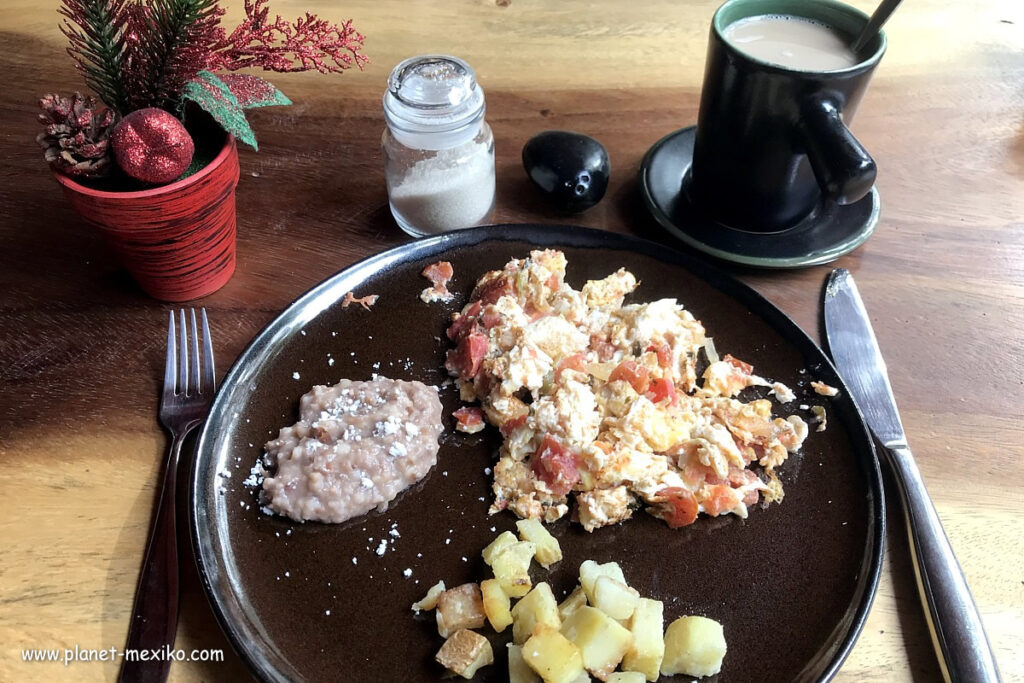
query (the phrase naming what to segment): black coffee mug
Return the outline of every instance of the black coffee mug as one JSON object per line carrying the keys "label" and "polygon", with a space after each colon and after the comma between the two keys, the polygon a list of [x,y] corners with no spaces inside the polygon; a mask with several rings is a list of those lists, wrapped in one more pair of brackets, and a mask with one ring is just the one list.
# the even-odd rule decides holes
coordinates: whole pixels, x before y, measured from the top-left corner
{"label": "black coffee mug", "polygon": [[832,0],[729,0],[716,11],[712,24],[689,182],[684,184],[691,202],[718,222],[737,229],[755,232],[778,232],[793,226],[810,214],[821,201],[850,204],[864,197],[875,183],[876,167],[873,159],[847,128],[887,45],[881,32],[857,55],[862,59],[851,67],[829,71],[804,70],[768,63],[741,51],[723,36],[727,27],[738,20],[765,15],[791,15],[826,24],[853,40],[869,19],[857,9]]}

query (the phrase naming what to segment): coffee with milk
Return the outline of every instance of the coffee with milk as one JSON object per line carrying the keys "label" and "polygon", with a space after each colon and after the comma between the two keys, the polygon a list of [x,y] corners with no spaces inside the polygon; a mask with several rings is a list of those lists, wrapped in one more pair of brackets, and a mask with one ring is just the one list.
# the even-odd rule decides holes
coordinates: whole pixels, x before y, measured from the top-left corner
{"label": "coffee with milk", "polygon": [[742,19],[727,26],[724,31],[724,38],[739,50],[759,60],[789,68],[808,71],[829,71],[847,68],[856,65],[860,60],[850,48],[851,38],[826,24],[793,15],[760,15]]}

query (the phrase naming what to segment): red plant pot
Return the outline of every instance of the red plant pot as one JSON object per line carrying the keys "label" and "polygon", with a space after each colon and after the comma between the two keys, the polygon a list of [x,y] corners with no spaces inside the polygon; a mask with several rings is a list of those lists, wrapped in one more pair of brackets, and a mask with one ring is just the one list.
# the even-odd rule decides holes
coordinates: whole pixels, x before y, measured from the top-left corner
{"label": "red plant pot", "polygon": [[194,175],[167,185],[142,191],[124,192],[99,191],[82,185],[67,176],[56,174],[67,198],[87,223],[95,227],[142,288],[154,298],[166,301],[186,301],[207,295],[219,289],[229,280],[234,271],[236,247],[235,191],[240,173],[235,139],[229,135],[223,148],[214,160]]}

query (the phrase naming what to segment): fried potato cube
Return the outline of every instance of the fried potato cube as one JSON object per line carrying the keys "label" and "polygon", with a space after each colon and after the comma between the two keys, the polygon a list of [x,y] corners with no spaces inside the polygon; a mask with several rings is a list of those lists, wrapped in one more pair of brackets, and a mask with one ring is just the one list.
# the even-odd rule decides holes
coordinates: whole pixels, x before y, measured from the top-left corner
{"label": "fried potato cube", "polygon": [[621,620],[626,620],[632,615],[639,601],[639,593],[624,583],[607,575],[597,577],[594,584],[592,605],[614,619]]}
{"label": "fried potato cube", "polygon": [[631,672],[615,672],[609,675],[607,679],[605,679],[606,683],[645,683],[646,679],[643,673],[629,671]]}
{"label": "fried potato cube", "polygon": [[662,675],[672,675],[680,673],[695,677],[711,676],[720,672],[727,647],[722,625],[714,620],[699,616],[685,616],[677,619],[670,624],[665,633],[665,655],[660,668]]}
{"label": "fried potato cube", "polygon": [[540,678],[532,668],[530,668],[523,657],[522,651],[522,647],[510,643],[507,645],[508,651],[509,679],[509,683],[540,683]]}
{"label": "fried potato cube", "polygon": [[604,612],[589,606],[581,606],[572,613],[560,628],[560,632],[580,649],[584,668],[603,681],[617,667],[633,641],[632,633]]}
{"label": "fried potato cube", "polygon": [[498,579],[488,579],[480,583],[484,611],[488,621],[496,632],[502,632],[513,620],[510,608],[510,599]]}
{"label": "fried potato cube", "polygon": [[443,579],[429,589],[426,595],[419,601],[413,604],[411,608],[414,612],[418,613],[425,610],[432,610],[436,607],[438,599],[441,594],[446,588]]}
{"label": "fried potato cube", "polygon": [[460,629],[481,628],[484,624],[486,616],[484,611],[480,587],[474,583],[467,583],[442,592],[438,598],[436,609],[436,619],[439,633],[442,637],[447,638]]}
{"label": "fried potato cube", "polygon": [[621,568],[616,562],[610,562],[603,564],[599,564],[591,560],[585,560],[580,566],[579,575],[580,579],[580,583],[590,604],[594,605],[594,584],[599,576],[608,576],[619,581],[623,584],[628,585]]}
{"label": "fried potato cube", "polygon": [[550,533],[538,519],[523,519],[516,522],[520,538],[524,541],[533,542],[536,547],[535,559],[546,569],[553,564],[562,560],[563,556],[559,543]]}
{"label": "fried potato cube", "polygon": [[467,629],[461,629],[454,632],[445,642],[435,656],[435,660],[452,672],[461,676],[466,679],[471,679],[480,667],[492,664],[494,659],[492,649],[488,640],[483,636]]}
{"label": "fried potato cube", "polygon": [[663,602],[641,597],[629,622],[630,630],[633,635],[633,642],[623,658],[622,670],[642,673],[648,681],[657,681],[665,652],[665,641],[663,631]]}
{"label": "fried potato cube", "polygon": [[564,621],[578,608],[587,604],[587,598],[582,586],[577,586],[575,590],[561,603],[558,606],[559,618]]}
{"label": "fried potato cube", "polygon": [[513,607],[511,611],[513,618],[513,642],[518,645],[523,644],[534,632],[539,625],[548,626],[557,630],[561,624],[555,599],[549,584],[542,582],[535,587]]}
{"label": "fried potato cube", "polygon": [[516,536],[510,531],[505,531],[497,537],[487,546],[483,550],[481,554],[486,564],[493,567],[493,560],[495,555],[505,548],[517,542]]}
{"label": "fried potato cube", "polygon": [[531,637],[524,643],[522,651],[523,657],[529,667],[539,674],[545,683],[575,683],[585,673],[579,649],[559,632],[557,628],[540,624]]}
{"label": "fried potato cube", "polygon": [[533,542],[514,542],[504,547],[492,556],[492,569],[496,578],[510,597],[521,597],[531,590],[532,582],[529,575],[529,568],[536,549]]}

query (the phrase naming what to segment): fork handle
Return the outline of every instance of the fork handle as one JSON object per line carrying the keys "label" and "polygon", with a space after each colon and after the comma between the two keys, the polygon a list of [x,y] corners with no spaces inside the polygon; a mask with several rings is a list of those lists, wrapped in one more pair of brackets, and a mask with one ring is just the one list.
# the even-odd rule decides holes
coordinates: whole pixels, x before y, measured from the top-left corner
{"label": "fork handle", "polygon": [[[164,682],[167,678],[171,662],[168,650],[173,648],[177,626],[179,605],[179,573],[176,522],[176,482],[179,457],[186,432],[172,434],[172,441],[167,457],[158,506],[150,528],[148,545],[137,589],[119,681],[130,683]],[[137,655],[148,653],[144,662],[140,655],[129,661],[128,650]]]}
{"label": "fork handle", "polygon": [[922,478],[908,447],[902,444],[892,444],[885,447],[904,504],[913,562],[919,590],[927,607],[925,614],[944,680],[953,683],[998,683],[1001,678],[977,608],[938,516],[926,492]]}

